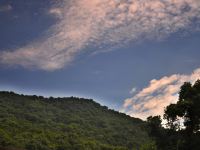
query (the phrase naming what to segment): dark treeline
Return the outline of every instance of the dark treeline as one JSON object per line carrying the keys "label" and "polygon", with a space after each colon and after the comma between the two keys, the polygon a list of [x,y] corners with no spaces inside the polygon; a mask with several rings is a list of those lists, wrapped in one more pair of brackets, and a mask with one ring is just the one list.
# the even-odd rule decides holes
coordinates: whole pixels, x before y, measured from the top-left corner
{"label": "dark treeline", "polygon": [[181,86],[179,94],[179,99],[177,103],[175,104],[171,104],[165,108],[165,112],[163,117],[167,123],[166,122],[165,128],[161,125],[162,121],[160,116],[155,116],[153,117],[151,116],[147,118],[147,122],[149,126],[149,134],[153,137],[156,142],[157,149],[160,150],[200,150],[200,80],[197,80],[194,85],[188,82],[185,83]]}

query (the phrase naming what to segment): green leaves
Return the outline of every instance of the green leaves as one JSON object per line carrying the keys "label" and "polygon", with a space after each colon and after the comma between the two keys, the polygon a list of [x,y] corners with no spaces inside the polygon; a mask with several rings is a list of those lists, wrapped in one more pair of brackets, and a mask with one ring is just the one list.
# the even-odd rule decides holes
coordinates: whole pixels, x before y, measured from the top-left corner
{"label": "green leaves", "polygon": [[92,100],[76,98],[75,97],[65,98],[47,98],[35,96],[27,96],[6,92],[0,92],[0,143],[0,147],[11,147],[30,150],[126,150],[140,147],[150,139],[146,130],[143,128],[147,124],[139,119],[132,118],[126,115],[109,109],[100,105]]}

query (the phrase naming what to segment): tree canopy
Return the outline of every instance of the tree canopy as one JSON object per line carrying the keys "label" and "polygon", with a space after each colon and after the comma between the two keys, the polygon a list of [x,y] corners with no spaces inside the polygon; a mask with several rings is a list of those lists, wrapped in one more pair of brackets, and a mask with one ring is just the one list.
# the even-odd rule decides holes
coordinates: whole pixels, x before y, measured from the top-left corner
{"label": "tree canopy", "polygon": [[146,122],[136,118],[131,117],[113,110],[108,109],[108,107],[99,104],[90,99],[85,99],[73,97],[65,98],[45,98],[41,96],[31,96],[19,95],[12,92],[0,92],[0,149],[7,150],[191,150],[200,150],[200,80],[198,80],[192,85],[191,83],[187,82],[181,86],[177,103],[171,104],[165,108],[164,117],[166,124],[165,128],[162,125],[163,121],[161,116],[152,116],[148,117]]}
{"label": "tree canopy", "polygon": [[192,85],[191,83],[187,82],[182,85],[180,89],[178,102],[174,104],[171,104],[165,108],[165,112],[163,118],[167,121],[166,126],[167,128],[162,127],[161,124],[161,117],[159,116],[151,116],[147,118],[147,122],[149,126],[149,135],[150,135],[155,139],[157,147],[161,150],[191,150],[189,149],[195,150],[199,150],[200,148],[200,80],[198,80]]}
{"label": "tree canopy", "polygon": [[12,148],[16,148],[20,150],[94,150],[137,150],[143,147],[144,148],[152,145],[152,142],[146,130],[146,123],[143,121],[109,109],[105,106],[102,106],[92,100],[73,97],[65,98],[45,98],[41,96],[29,96],[19,95],[12,92],[0,92],[0,149]]}
{"label": "tree canopy", "polygon": [[183,120],[184,121],[185,131],[189,134],[197,133],[200,129],[200,80],[197,80],[194,85],[188,82],[184,83],[181,87],[179,95],[179,99],[177,103],[175,104],[171,104],[165,109],[165,113],[164,118],[167,119],[168,123],[170,128],[177,129],[178,126],[179,128],[179,124],[177,124],[177,121]]}

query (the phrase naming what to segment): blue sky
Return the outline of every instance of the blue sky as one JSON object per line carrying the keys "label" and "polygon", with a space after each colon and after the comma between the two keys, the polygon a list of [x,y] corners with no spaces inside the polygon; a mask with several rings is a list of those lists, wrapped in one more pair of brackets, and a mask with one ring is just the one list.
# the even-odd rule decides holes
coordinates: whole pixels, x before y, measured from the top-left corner
{"label": "blue sky", "polygon": [[[50,96],[76,96],[93,98],[102,104],[134,116],[142,118],[157,112],[162,114],[163,106],[175,101],[177,90],[183,82],[188,81],[194,82],[200,76],[198,68],[200,67],[200,62],[199,58],[200,54],[200,27],[199,29],[200,13],[199,9],[200,4],[198,0],[190,0],[186,3],[184,0],[174,1],[168,0],[164,2],[160,0],[144,1],[137,1],[127,0],[123,1],[109,0],[94,0],[94,3],[87,0],[72,0],[68,1],[56,0],[47,0],[41,1],[37,0],[29,1],[20,0],[16,1],[12,0],[0,0],[0,73],[0,90],[12,90],[20,93]],[[148,98],[146,97],[154,95],[158,99]],[[150,107],[152,102],[156,106]],[[136,89],[131,93],[132,88]],[[110,7],[105,7],[105,3]],[[145,104],[149,104],[145,108]]]}

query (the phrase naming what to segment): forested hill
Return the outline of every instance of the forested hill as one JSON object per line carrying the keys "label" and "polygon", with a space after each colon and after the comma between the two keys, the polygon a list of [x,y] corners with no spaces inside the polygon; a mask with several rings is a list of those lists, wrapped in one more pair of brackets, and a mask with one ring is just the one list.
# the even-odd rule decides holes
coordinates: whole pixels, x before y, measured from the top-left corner
{"label": "forested hill", "polygon": [[139,119],[133,118],[121,113],[111,110],[104,106],[102,106],[92,100],[72,97],[66,98],[45,98],[41,96],[29,96],[19,95],[12,92],[0,92],[0,149],[32,150],[113,150],[123,150],[127,149],[129,150],[138,149],[150,141],[150,139],[146,130],[146,123]]}

